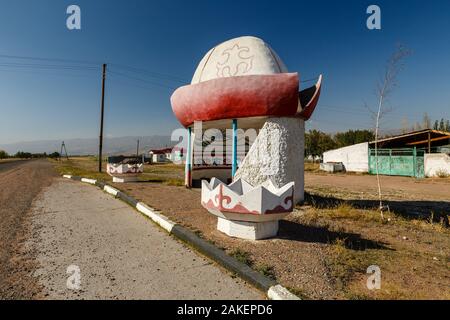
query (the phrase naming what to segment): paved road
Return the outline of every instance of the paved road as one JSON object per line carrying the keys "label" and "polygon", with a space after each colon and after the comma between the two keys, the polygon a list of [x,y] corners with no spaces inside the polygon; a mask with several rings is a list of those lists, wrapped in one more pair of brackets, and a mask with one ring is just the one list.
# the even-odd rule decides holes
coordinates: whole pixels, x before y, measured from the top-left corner
{"label": "paved road", "polygon": [[[197,254],[162,231],[149,220],[121,201],[113,198],[95,187],[68,180],[58,178],[37,199],[32,210],[33,237],[27,242],[26,247],[36,250],[36,258],[40,266],[36,272],[45,297],[57,299],[238,299],[262,299],[263,295],[240,280],[231,277],[228,273]],[[71,264],[80,268],[80,290],[67,289],[67,269]]]}

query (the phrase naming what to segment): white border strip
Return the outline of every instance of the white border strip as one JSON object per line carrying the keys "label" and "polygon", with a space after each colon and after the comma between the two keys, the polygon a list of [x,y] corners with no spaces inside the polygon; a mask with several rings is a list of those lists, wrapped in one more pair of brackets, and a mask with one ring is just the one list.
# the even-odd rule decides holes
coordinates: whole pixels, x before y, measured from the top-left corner
{"label": "white border strip", "polygon": [[269,288],[267,295],[271,300],[301,300],[300,298],[290,292],[285,288],[282,286],[278,284]]}
{"label": "white border strip", "polygon": [[81,181],[87,183],[95,185],[96,181],[96,180],[93,179],[81,178]]}
{"label": "white border strip", "polygon": [[153,211],[154,210],[149,207],[144,203],[140,202],[135,206],[137,210],[151,219],[156,223],[162,227],[164,229],[170,233],[176,224],[166,217]]}
{"label": "white border strip", "polygon": [[104,187],[104,191],[116,197],[119,191],[119,190],[116,189],[108,185],[105,185]]}
{"label": "white border strip", "polygon": [[73,177],[70,175],[63,175],[64,178],[70,179]]}

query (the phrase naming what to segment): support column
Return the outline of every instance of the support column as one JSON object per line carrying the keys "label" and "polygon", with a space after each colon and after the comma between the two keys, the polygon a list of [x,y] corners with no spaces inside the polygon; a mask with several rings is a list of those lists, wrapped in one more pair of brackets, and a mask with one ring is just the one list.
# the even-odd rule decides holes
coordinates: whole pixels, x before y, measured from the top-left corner
{"label": "support column", "polygon": [[185,172],[185,186],[189,188],[192,186],[192,181],[191,176],[192,178],[191,170],[192,172],[192,166],[191,162],[192,158],[192,144],[191,142],[192,130],[190,126],[188,129],[187,149],[186,153]]}
{"label": "support column", "polygon": [[237,170],[237,119],[233,119],[232,122],[232,127],[233,133],[232,140],[233,138],[232,149],[232,179],[233,181]]}
{"label": "support column", "polygon": [[431,153],[431,134],[432,133],[428,132],[428,153]]}

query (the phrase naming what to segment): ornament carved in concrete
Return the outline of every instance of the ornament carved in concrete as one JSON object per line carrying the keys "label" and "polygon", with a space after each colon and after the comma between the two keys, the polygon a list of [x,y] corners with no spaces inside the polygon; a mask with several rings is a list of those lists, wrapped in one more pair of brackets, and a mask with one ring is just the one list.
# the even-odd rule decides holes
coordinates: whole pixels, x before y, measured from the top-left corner
{"label": "ornament carved in concrete", "polygon": [[113,182],[123,183],[124,182],[133,182],[138,180],[138,176],[143,173],[144,169],[144,165],[140,157],[129,157],[120,156],[116,157],[109,157],[107,165],[107,173],[113,177]]}
{"label": "ornament carved in concrete", "polygon": [[261,185],[255,187],[244,180],[239,179],[228,185],[213,177],[210,182],[203,180],[202,185],[201,204],[210,212],[218,217],[218,230],[224,232],[231,236],[248,239],[260,239],[275,236],[278,231],[278,220],[282,219],[293,210],[294,181],[289,183],[280,188],[277,187],[269,180]]}

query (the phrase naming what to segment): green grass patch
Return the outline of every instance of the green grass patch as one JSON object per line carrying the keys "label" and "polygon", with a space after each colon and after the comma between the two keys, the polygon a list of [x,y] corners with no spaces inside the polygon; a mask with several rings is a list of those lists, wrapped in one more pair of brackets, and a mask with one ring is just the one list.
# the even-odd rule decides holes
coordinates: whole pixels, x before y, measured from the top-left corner
{"label": "green grass patch", "polygon": [[266,264],[261,264],[256,267],[256,270],[265,276],[274,280],[276,280],[276,278],[275,271],[273,267]]}
{"label": "green grass patch", "polygon": [[253,264],[253,262],[251,258],[251,254],[250,253],[238,248],[239,249],[235,249],[229,254],[232,256],[237,260],[242,263],[247,264],[245,265],[252,266]]}

